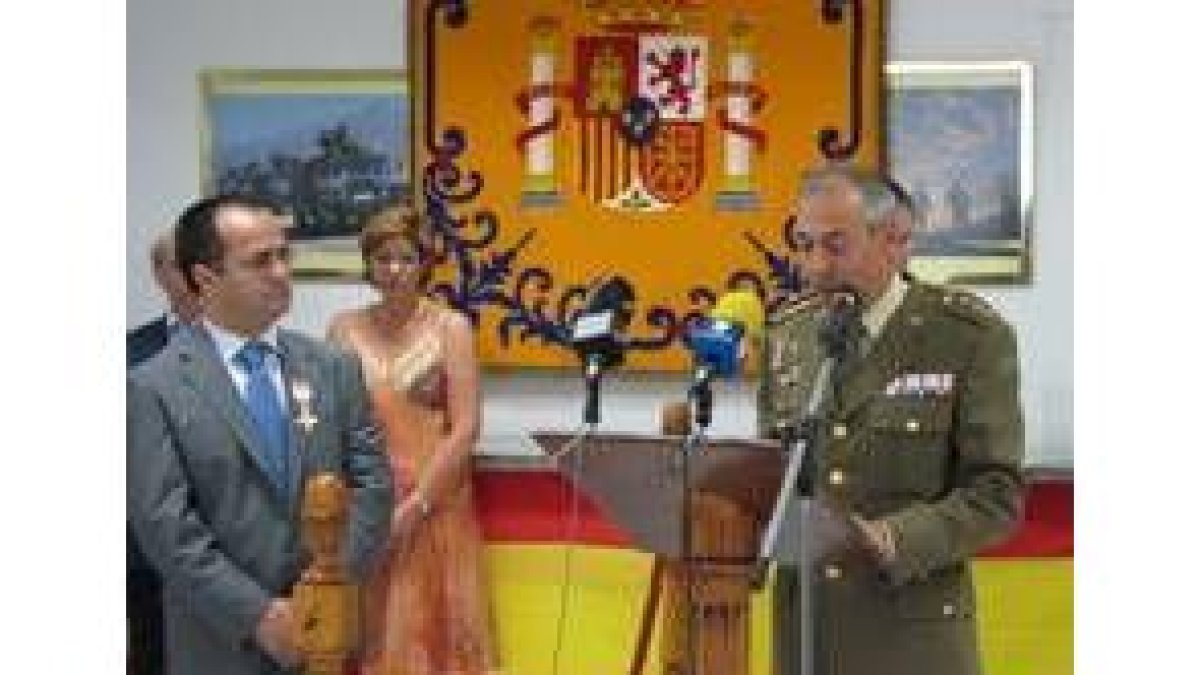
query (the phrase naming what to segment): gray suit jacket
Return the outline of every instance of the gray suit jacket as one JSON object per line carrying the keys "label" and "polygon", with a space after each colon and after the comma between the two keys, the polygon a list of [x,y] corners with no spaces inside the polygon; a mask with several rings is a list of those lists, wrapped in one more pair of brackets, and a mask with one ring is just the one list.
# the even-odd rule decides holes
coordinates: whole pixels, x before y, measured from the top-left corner
{"label": "gray suit jacket", "polygon": [[288,595],[306,562],[300,531],[300,486],[307,475],[330,470],[342,475],[353,493],[345,548],[351,570],[361,578],[386,539],[393,498],[391,472],[367,403],[358,360],[292,331],[278,331],[287,382],[307,381],[314,391],[313,408],[318,421],[308,435],[298,425],[295,431],[301,464],[288,495],[274,487],[262,465],[253,422],[206,332],[199,328],[178,331],[160,353],[137,368],[129,376],[127,397],[128,516],[150,561],[163,577],[167,672],[175,674],[211,674],[234,675],[282,672],[256,647],[254,627],[272,597]]}

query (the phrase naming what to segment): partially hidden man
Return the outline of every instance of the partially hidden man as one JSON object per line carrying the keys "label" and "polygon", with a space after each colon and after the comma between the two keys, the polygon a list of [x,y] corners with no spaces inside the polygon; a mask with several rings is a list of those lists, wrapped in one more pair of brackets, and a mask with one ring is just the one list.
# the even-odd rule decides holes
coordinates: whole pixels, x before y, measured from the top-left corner
{"label": "partially hidden man", "polygon": [[[812,567],[813,658],[816,675],[968,675],[981,672],[970,561],[983,548],[1001,541],[1018,523],[1022,513],[1024,436],[1017,349],[1012,328],[976,295],[922,283],[903,272],[911,235],[911,203],[897,185],[852,168],[828,167],[805,174],[797,215],[801,268],[815,294],[782,307],[769,320],[758,402],[760,435],[776,437],[799,424],[823,356],[817,334],[832,290],[851,287],[865,299],[858,355],[841,368],[840,385],[824,396],[816,417],[811,473],[814,496],[844,518],[851,541]],[[783,569],[776,582],[777,673],[789,675],[800,673],[798,594],[803,587],[794,570]]]}
{"label": "partially hidden man", "polygon": [[331,472],[343,478],[351,493],[345,548],[348,565],[361,579],[386,540],[393,501],[391,472],[370,416],[358,361],[323,344],[277,326],[291,301],[289,252],[277,214],[266,205],[245,197],[214,197],[197,202],[180,215],[174,235],[178,263],[202,308],[197,322],[174,332],[165,348],[131,372],[127,393],[128,515],[145,553],[162,578],[166,641],[166,672],[178,675],[252,675],[295,672],[303,665],[291,592],[309,557],[301,541],[300,510],[304,480],[317,472]]}

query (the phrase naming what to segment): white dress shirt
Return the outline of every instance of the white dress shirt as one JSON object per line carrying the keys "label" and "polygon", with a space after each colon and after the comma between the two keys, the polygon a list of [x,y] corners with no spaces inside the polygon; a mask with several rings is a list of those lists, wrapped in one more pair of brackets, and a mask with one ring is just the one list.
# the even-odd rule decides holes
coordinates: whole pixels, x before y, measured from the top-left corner
{"label": "white dress shirt", "polygon": [[872,344],[879,336],[889,320],[902,303],[908,289],[909,285],[898,273],[893,275],[884,293],[871,304],[864,312],[862,320]]}
{"label": "white dress shirt", "polygon": [[[221,328],[207,319],[202,320],[204,328],[212,338],[223,363],[240,395],[245,399],[248,382],[248,375],[236,358],[243,346],[252,340]],[[272,347],[265,360],[276,394],[284,411],[289,409],[285,389],[278,343],[278,328],[274,325],[255,339]]]}

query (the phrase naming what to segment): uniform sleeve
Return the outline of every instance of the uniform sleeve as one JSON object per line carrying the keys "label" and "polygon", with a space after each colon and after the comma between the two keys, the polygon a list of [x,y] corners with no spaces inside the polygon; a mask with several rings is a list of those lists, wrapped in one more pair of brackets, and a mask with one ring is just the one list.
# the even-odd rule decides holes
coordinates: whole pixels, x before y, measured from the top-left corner
{"label": "uniform sleeve", "polygon": [[340,421],[342,470],[352,495],[351,509],[346,532],[346,564],[356,578],[362,579],[386,543],[394,498],[391,468],[383,447],[381,434],[371,415],[358,358],[339,351],[336,358],[340,399]]}
{"label": "uniform sleeve", "polygon": [[215,632],[234,644],[252,638],[259,618],[267,607],[270,597],[266,590],[225,555],[211,530],[192,506],[193,499],[161,399],[151,387],[130,378],[127,387],[127,512],[131,524],[144,552],[162,576],[164,585],[180,592],[191,608]]}
{"label": "uniform sleeve", "polygon": [[934,503],[918,502],[884,518],[895,536],[897,558],[890,572],[894,582],[903,583],[972,557],[978,550],[1003,540],[1015,527],[1021,518],[1024,493],[1022,466],[1024,455],[1024,428],[1019,396],[1019,365],[1015,338],[1009,325],[997,320],[983,327],[967,369],[960,375],[957,406],[950,439],[955,458],[950,491]]}

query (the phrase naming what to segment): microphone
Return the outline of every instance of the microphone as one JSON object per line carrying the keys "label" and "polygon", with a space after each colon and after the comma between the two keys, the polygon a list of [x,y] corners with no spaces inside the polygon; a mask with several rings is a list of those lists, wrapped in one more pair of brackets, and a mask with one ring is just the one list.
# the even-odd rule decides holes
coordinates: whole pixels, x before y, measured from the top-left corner
{"label": "microphone", "polygon": [[765,320],[763,307],[756,294],[748,291],[734,291],[722,295],[707,316],[695,322],[688,330],[685,336],[685,343],[692,352],[698,366],[707,367],[711,375],[726,377],[738,374],[744,350],[743,340],[747,337],[756,339],[761,335]]}
{"label": "microphone", "polygon": [[730,377],[738,375],[746,348],[745,339],[750,338],[757,339],[761,336],[765,320],[763,306],[757,295],[748,291],[734,291],[722,295],[707,316],[695,322],[687,331],[684,340],[693,355],[695,367],[691,396],[696,400],[696,423],[702,427],[707,427],[711,421],[711,398],[710,381],[713,376]]}
{"label": "microphone", "polygon": [[829,293],[826,309],[818,330],[818,340],[828,356],[839,362],[843,362],[848,358],[856,355],[861,347],[863,304],[862,296],[854,289],[847,287],[834,290]]}
{"label": "microphone", "polygon": [[625,346],[621,337],[632,317],[632,305],[635,295],[632,285],[623,277],[616,275],[606,279],[595,287],[584,309],[577,316],[572,324],[569,339],[571,345],[583,362],[587,389],[584,418],[586,423],[597,424],[599,419],[599,379],[604,370],[617,367],[623,363]]}

